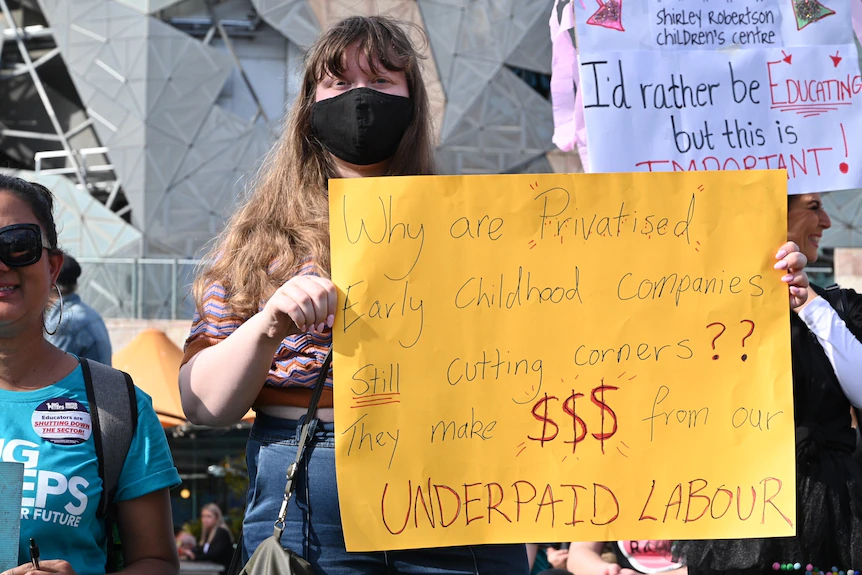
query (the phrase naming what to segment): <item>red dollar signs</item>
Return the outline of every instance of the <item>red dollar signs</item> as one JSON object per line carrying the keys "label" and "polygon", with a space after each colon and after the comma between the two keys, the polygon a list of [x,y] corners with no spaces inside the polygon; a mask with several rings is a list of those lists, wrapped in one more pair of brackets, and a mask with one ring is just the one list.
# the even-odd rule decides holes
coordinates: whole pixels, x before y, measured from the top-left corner
{"label": "red dollar signs", "polygon": [[[553,420],[548,417],[548,400],[554,400],[558,401],[558,397],[550,396],[545,392],[544,398],[539,400],[532,409],[532,414],[534,418],[542,423],[543,427],[541,437],[526,436],[531,440],[538,441],[543,448],[545,442],[551,441],[557,437],[559,430],[559,426]],[[553,435],[548,436],[548,427],[549,423],[554,428]],[[544,407],[543,415],[540,416],[537,412],[542,407]]]}
{"label": "red dollar signs", "polygon": [[[605,403],[604,396],[605,390],[617,390],[619,387],[604,385],[602,378],[602,384],[598,387],[592,390],[591,397],[592,402],[601,409],[601,433],[592,433],[593,437],[600,441],[602,453],[604,454],[604,441],[612,437],[617,432],[617,420],[615,412]],[[613,420],[613,428],[609,432],[605,433],[605,412],[607,412]]]}
{"label": "red dollar signs", "polygon": [[[563,402],[563,411],[573,418],[573,441],[564,441],[564,443],[570,443],[573,445],[572,452],[574,454],[577,448],[577,444],[585,439],[587,432],[587,427],[584,421],[576,413],[576,399],[584,396],[582,393],[577,393],[572,390],[572,394]],[[578,431],[578,424],[581,428],[580,433]]]}

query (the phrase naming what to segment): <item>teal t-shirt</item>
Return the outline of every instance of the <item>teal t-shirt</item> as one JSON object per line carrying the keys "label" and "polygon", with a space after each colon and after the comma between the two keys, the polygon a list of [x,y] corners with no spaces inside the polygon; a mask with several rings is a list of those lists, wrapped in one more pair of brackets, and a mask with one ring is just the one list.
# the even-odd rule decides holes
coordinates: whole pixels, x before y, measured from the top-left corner
{"label": "teal t-shirt", "polygon": [[[0,391],[0,461],[21,463],[25,465],[18,564],[29,562],[29,537],[34,538],[39,546],[41,560],[62,559],[68,561],[79,575],[105,574],[106,552],[105,525],[96,515],[102,489],[82,371],[79,365],[71,374],[56,384],[31,392]],[[122,470],[115,498],[117,502],[131,500],[161,489],[178,485],[181,481],[172,460],[164,431],[153,409],[151,397],[135,387],[138,412],[137,428]]]}

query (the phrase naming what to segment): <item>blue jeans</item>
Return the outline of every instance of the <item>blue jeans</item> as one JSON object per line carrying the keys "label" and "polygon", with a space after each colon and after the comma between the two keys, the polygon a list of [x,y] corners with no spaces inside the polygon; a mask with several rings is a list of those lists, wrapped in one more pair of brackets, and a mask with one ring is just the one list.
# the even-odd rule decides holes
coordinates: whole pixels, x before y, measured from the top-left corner
{"label": "blue jeans", "polygon": [[[528,575],[529,569],[524,545],[488,545],[378,552],[347,552],[342,532],[336,484],[334,437],[334,424],[319,423],[297,473],[296,490],[289,506],[282,544],[310,562],[317,573],[325,575],[423,574],[470,575]],[[244,563],[261,542],[273,534],[273,528],[284,494],[287,466],[294,461],[301,430],[301,421],[280,419],[258,413],[250,434],[247,450],[247,459],[250,482],[245,519],[243,523],[243,557]]]}

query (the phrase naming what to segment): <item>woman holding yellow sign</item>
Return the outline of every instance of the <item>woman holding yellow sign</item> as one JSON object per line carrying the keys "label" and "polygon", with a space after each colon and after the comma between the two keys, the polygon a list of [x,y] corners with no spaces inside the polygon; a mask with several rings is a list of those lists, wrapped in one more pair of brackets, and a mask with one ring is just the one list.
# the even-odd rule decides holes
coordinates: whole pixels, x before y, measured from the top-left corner
{"label": "woman holding yellow sign", "polygon": [[[686,561],[691,575],[722,571],[771,572],[777,571],[836,572],[852,575],[862,570],[862,466],[851,457],[856,445],[856,435],[851,426],[851,405],[862,406],[862,299],[854,290],[823,289],[811,285],[804,303],[795,307],[791,319],[791,340],[797,449],[797,536],[785,538],[678,542],[673,550]],[[809,261],[816,261],[822,232],[832,225],[818,194],[804,194],[788,198],[788,239],[796,243]]]}
{"label": "woman holding yellow sign", "polygon": [[[524,545],[482,545],[375,552],[347,553],[344,542],[336,486],[331,382],[320,397],[311,391],[327,381],[331,331],[337,310],[337,292],[329,278],[328,178],[420,174],[433,174],[428,105],[416,54],[404,32],[387,19],[353,17],[325,32],[309,53],[299,100],[294,104],[285,134],[269,159],[249,201],[237,212],[211,256],[212,266],[197,279],[195,289],[198,312],[188,341],[179,380],[185,412],[192,422],[218,426],[236,422],[253,406],[258,411],[247,449],[250,483],[248,508],[243,527],[245,558],[268,544],[274,521],[282,543],[320,574],[370,574],[526,575],[529,571]],[[803,256],[795,244],[787,243],[778,257],[794,300],[800,306],[807,295]],[[278,514],[281,501],[288,501],[286,518]],[[298,488],[291,499],[284,495],[294,483]],[[305,439],[311,436],[311,444],[302,458]]]}
{"label": "woman holding yellow sign", "polygon": [[351,554],[345,550],[336,487],[331,376],[328,380],[314,418],[306,422],[306,411],[330,346],[337,301],[336,287],[329,279],[328,178],[429,174],[434,173],[428,99],[420,72],[419,56],[402,28],[382,17],[351,17],[339,23],[322,35],[307,56],[302,88],[282,138],[268,160],[249,202],[236,214],[213,252],[215,263],[196,280],[195,290],[198,312],[187,344],[180,380],[184,410],[191,421],[212,426],[237,422],[252,405],[258,411],[247,449],[250,483],[247,511],[243,526],[243,555],[246,560],[271,533],[285,494],[287,468],[301,451],[303,423],[311,423],[310,444],[298,467],[295,495],[288,506],[281,543],[308,561],[315,572],[332,574],[421,573],[526,575],[529,571],[524,545],[478,546]]}

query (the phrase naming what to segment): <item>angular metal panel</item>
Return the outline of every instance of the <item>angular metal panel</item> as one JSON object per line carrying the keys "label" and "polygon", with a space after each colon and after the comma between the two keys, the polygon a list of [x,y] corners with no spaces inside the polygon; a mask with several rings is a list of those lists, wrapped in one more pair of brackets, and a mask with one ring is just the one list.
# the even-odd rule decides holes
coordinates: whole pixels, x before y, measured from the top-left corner
{"label": "angular metal panel", "polygon": [[306,0],[251,0],[252,4],[260,15],[265,21],[291,41],[300,46],[306,47],[312,44],[320,32],[320,25],[314,11]]}
{"label": "angular metal panel", "polygon": [[143,14],[152,14],[158,11],[184,1],[186,0],[117,0],[118,2]]}
{"label": "angular metal panel", "polygon": [[[545,100],[507,69],[502,67],[468,108],[462,111],[459,122],[451,127],[450,135],[441,142],[442,151],[457,153],[458,159],[447,158],[448,166],[456,166],[460,173],[482,173],[487,167],[489,172],[503,173],[520,169],[553,148],[550,139],[553,128],[551,104]],[[454,103],[450,99],[449,108]]]}
{"label": "angular metal panel", "polygon": [[82,190],[70,180],[62,176],[38,174],[30,171],[0,168],[0,173],[14,176],[39,183],[51,190],[55,198],[55,221],[58,232],[58,242],[61,248],[78,257],[110,257],[128,253],[140,248],[141,233],[95,199],[86,190]]}
{"label": "angular metal panel", "polygon": [[132,210],[132,221],[149,239],[148,221],[156,216],[163,195],[169,192],[169,185],[185,160],[186,153],[215,102],[232,67],[227,54],[207,46],[164,23],[113,0],[84,0],[73,2],[58,0],[41,0],[41,6],[51,26],[80,96],[95,122],[94,127],[104,145],[109,148],[109,155]]}
{"label": "angular metal panel", "polygon": [[[551,75],[552,49],[551,39],[548,29],[548,22],[547,15],[553,7],[553,0],[543,0],[539,1],[533,0],[531,10],[535,10],[531,26],[526,30],[517,43],[510,46],[510,50],[504,59],[505,63],[512,66]],[[539,4],[545,4],[540,9]]]}

